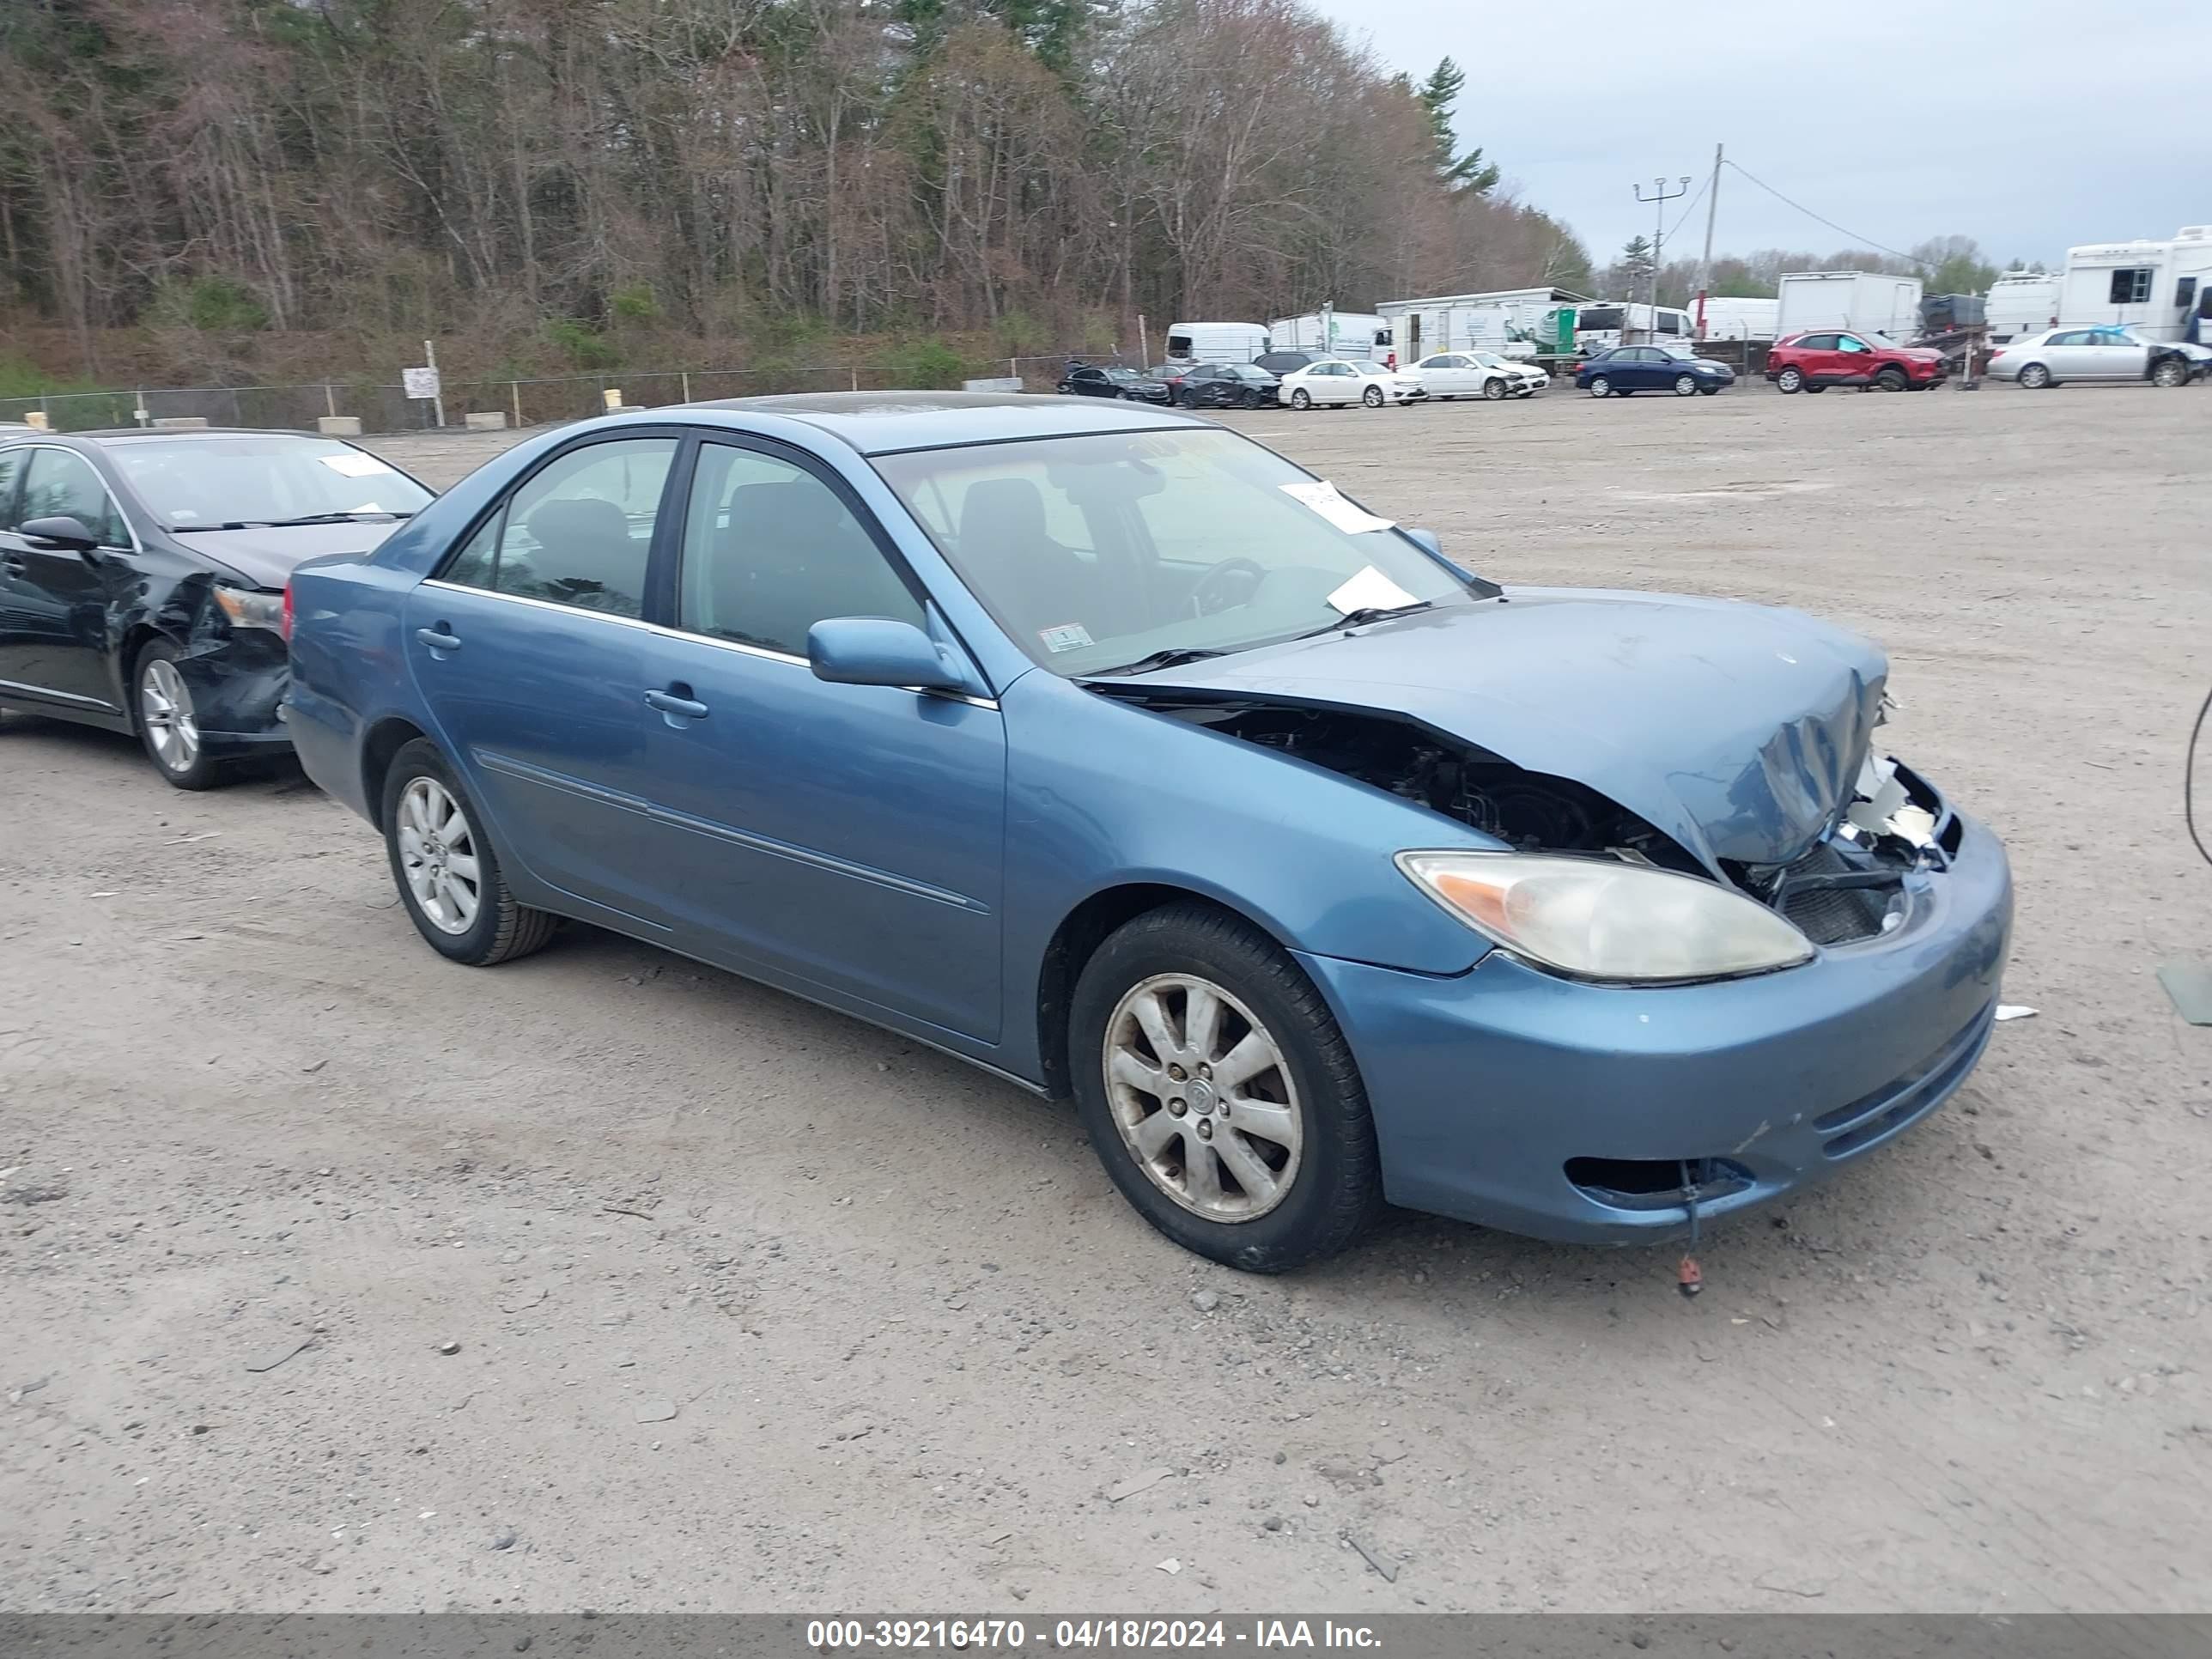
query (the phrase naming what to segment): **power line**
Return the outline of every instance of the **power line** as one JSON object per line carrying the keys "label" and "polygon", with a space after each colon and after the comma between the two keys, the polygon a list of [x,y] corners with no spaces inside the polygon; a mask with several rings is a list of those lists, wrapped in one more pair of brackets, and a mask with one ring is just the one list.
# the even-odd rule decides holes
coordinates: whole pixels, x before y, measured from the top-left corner
{"label": "power line", "polygon": [[1851,240],[1927,270],[1936,269],[1934,263],[1887,246],[1846,228],[1805,207],[1741,167],[1732,157],[1723,163],[1748,180],[1796,210]]}
{"label": "power line", "polygon": [[1704,197],[1711,182],[1711,175],[1707,174],[1696,193],[1692,195],[1675,222],[1666,233],[1665,240],[1671,242],[1698,204]]}

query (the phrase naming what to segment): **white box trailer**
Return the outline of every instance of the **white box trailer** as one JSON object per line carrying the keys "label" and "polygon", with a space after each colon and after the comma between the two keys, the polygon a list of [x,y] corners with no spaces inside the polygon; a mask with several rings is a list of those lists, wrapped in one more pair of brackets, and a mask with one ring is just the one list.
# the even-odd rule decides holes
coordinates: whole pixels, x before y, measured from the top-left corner
{"label": "white box trailer", "polygon": [[[1771,341],[1778,337],[1777,331],[1780,301],[1777,299],[1708,295],[1705,301],[1705,338],[1711,340],[1741,341]],[[1693,321],[1697,312],[1694,301],[1690,308]]]}
{"label": "white box trailer", "polygon": [[1689,341],[1693,336],[1693,313],[1684,309],[1629,301],[1607,301],[1577,307],[1574,337],[1575,349],[1586,354],[1627,343],[1679,343]]}
{"label": "white box trailer", "polygon": [[1918,333],[1923,284],[1920,278],[1852,270],[1783,273],[1778,280],[1778,339],[1814,329],[1855,329],[1878,332],[1903,343]]}
{"label": "white box trailer", "polygon": [[2054,274],[2024,271],[2006,272],[1993,282],[1985,301],[1985,319],[1990,341],[1999,344],[2057,325],[2061,279]]}
{"label": "white box trailer", "polygon": [[1382,361],[1391,349],[1392,336],[1389,321],[1379,314],[1334,311],[1312,313],[1272,321],[1267,330],[1270,350],[1305,350],[1352,361]]}
{"label": "white box trailer", "polygon": [[1589,297],[1559,288],[1530,288],[1382,302],[1377,308],[1392,330],[1391,350],[1401,368],[1439,352],[1489,349],[1508,357],[1526,358],[1565,348],[1556,334],[1559,312],[1591,303]]}
{"label": "white box trailer", "polygon": [[1170,362],[1208,363],[1249,363],[1268,349],[1268,331],[1260,324],[1239,322],[1178,322],[1172,325],[1166,336],[1165,357]]}
{"label": "white box trailer", "polygon": [[2150,338],[2182,338],[2191,317],[2212,319],[2212,311],[2204,308],[2208,282],[2212,282],[2212,225],[2185,226],[2166,241],[2141,240],[2069,248],[2060,283],[2057,319],[2061,325],[2132,325]]}

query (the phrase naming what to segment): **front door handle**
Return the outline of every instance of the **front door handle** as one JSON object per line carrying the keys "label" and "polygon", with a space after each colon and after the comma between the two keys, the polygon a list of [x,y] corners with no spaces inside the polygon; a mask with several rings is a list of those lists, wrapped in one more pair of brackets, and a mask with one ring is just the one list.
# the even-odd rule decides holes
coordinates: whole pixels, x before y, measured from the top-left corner
{"label": "front door handle", "polygon": [[3,568],[11,574],[21,575],[27,568],[27,562],[23,554],[13,550],[0,551],[0,568]]}
{"label": "front door handle", "polygon": [[418,628],[416,635],[419,641],[429,648],[435,659],[441,659],[447,653],[456,652],[461,648],[463,642],[459,637],[447,631],[444,623],[433,627]]}
{"label": "front door handle", "polygon": [[667,691],[647,690],[644,695],[645,703],[661,713],[671,728],[680,729],[688,722],[705,719],[709,712],[708,706],[688,696],[690,687],[678,684]]}

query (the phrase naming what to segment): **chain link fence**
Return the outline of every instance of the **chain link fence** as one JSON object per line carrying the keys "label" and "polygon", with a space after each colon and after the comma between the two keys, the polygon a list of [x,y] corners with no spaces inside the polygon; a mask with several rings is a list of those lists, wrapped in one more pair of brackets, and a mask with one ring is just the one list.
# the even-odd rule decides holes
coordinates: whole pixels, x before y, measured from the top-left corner
{"label": "chain link fence", "polygon": [[[129,389],[0,399],[0,422],[22,422],[35,412],[52,431],[83,431],[156,426],[171,421],[225,427],[315,430],[326,422],[337,431],[375,434],[436,429],[435,404],[408,398],[401,385],[356,380],[270,386]],[[613,393],[623,409],[663,407],[693,402],[791,392],[893,390],[902,386],[898,369],[857,364],[642,372],[617,371],[544,378],[446,377],[441,391],[448,427],[461,428],[470,415],[497,416],[514,428],[564,422],[604,413]],[[1124,362],[1122,354],[1076,351],[988,360],[971,365],[976,376],[1018,378],[1028,391],[1050,391],[1071,359],[1107,366]]]}

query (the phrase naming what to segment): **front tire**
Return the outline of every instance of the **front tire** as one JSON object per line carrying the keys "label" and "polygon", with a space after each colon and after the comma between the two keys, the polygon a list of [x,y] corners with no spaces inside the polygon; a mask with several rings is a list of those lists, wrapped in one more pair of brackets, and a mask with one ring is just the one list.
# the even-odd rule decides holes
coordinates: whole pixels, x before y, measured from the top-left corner
{"label": "front tire", "polygon": [[1673,384],[1673,392],[1679,397],[1687,397],[1694,395],[1698,388],[1694,376],[1685,374],[1677,376]]}
{"label": "front tire", "polygon": [[2188,378],[2188,365],[2181,359],[2166,357],[2153,367],[2149,379],[2153,386],[2163,388],[2171,388],[2185,385]]}
{"label": "front tire", "polygon": [[1879,370],[1875,378],[1874,385],[1882,392],[1894,393],[1906,390],[1909,384],[1908,378],[1903,371],[1892,365]]}
{"label": "front tire", "polygon": [[1783,368],[1777,375],[1776,383],[1778,391],[1785,394],[1794,394],[1805,388],[1805,379],[1801,370],[1794,366]]}
{"label": "front tire", "polygon": [[1507,389],[1505,383],[1502,379],[1492,377],[1485,380],[1482,389],[1482,396],[1486,400],[1501,400],[1506,396]]}
{"label": "front tire", "polygon": [[1123,1195],[1160,1232],[1192,1252],[1245,1272],[1284,1273],[1342,1250],[1382,1208],[1379,1163],[1367,1101],[1350,1048],[1316,989],[1287,954],[1245,921],[1195,902],[1170,905],[1135,918],[1108,939],[1082,970],[1069,1011],[1070,1051],[1079,1111],[1094,1149]]}
{"label": "front tire", "polygon": [[483,830],[481,816],[438,748],[425,738],[402,746],[386,772],[381,801],[389,862],[403,904],[426,942],[447,958],[469,965],[489,966],[532,953],[547,944],[558,923],[556,916],[518,904],[503,877],[495,852]]}
{"label": "front tire", "polygon": [[155,640],[142,650],[132,670],[136,721],[144,750],[157,772],[173,787],[192,793],[212,788],[222,781],[222,769],[207,750],[191,690],[177,665],[185,653],[167,640]]}

